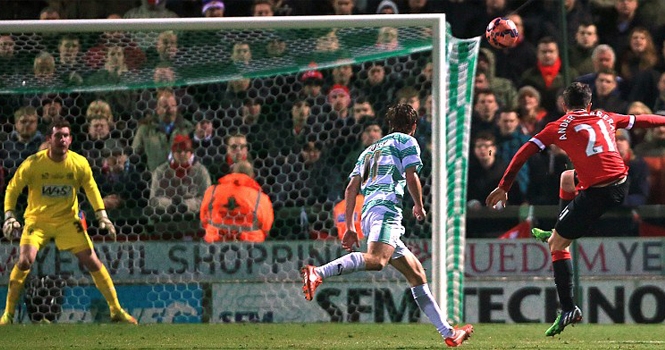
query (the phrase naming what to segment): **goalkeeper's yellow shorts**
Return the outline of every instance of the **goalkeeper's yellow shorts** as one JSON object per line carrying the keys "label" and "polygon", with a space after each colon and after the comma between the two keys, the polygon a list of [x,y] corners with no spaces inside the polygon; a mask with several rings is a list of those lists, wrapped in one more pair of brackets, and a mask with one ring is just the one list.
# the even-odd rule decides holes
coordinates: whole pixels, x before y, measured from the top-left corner
{"label": "goalkeeper's yellow shorts", "polygon": [[76,254],[87,249],[92,249],[93,245],[81,221],[76,218],[69,220],[56,223],[50,223],[27,221],[22,233],[20,245],[30,245],[40,249],[52,239],[54,239],[56,246],[59,250],[64,250]]}

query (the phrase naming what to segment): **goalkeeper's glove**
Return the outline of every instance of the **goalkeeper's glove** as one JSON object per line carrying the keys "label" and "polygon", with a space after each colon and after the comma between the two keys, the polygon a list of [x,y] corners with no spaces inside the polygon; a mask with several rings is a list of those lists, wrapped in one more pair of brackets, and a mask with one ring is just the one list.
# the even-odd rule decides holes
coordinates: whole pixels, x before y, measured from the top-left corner
{"label": "goalkeeper's glove", "polygon": [[99,228],[102,229],[108,230],[109,234],[113,240],[114,242],[117,239],[116,230],[113,224],[108,217],[108,216],[105,210],[99,210],[95,212],[95,213],[98,223]]}
{"label": "goalkeeper's glove", "polygon": [[17,237],[20,233],[21,225],[16,219],[13,211],[5,211],[5,219],[3,225],[3,233],[5,238],[11,241],[15,237]]}

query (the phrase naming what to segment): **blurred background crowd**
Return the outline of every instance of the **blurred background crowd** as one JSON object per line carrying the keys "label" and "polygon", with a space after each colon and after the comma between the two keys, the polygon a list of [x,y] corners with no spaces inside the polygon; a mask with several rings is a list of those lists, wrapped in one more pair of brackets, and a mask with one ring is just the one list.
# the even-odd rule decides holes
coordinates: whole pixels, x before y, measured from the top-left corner
{"label": "blurred background crowd", "polygon": [[[0,33],[0,84],[7,92],[17,85],[66,87],[67,92],[0,93],[1,191],[24,159],[44,146],[48,123],[61,117],[71,122],[75,139],[71,149],[88,157],[109,213],[126,237],[202,238],[200,208],[214,207],[207,189],[234,181],[269,196],[270,214],[256,208],[253,212],[259,223],[246,223],[261,235],[247,240],[335,238],[338,234],[345,181],[361,151],[388,132],[381,117],[392,103],[410,103],[421,115],[417,137],[425,165],[422,175],[429,210],[431,178],[432,68],[430,51],[300,73],[204,84],[177,84],[187,62],[197,59],[187,47],[196,40],[189,34],[166,30],[145,36],[119,31],[54,35],[46,33]],[[0,20],[26,20],[332,15],[445,13],[453,35],[461,39],[484,35],[486,25],[496,16],[506,16],[515,22],[521,35],[516,47],[496,50],[482,41],[475,78],[467,191],[469,213],[485,213],[484,199],[497,184],[515,151],[548,123],[561,117],[560,94],[567,81],[582,81],[593,87],[593,108],[628,114],[651,113],[665,114],[665,8],[659,0],[565,0],[521,1],[499,0],[186,0],[96,1],[64,0],[56,1],[3,1]],[[624,207],[629,214],[616,234],[636,235],[636,207],[665,204],[665,127],[643,130],[617,131],[617,147],[630,167],[631,187]],[[560,149],[551,148],[529,160],[509,195],[509,205],[557,205],[560,173],[572,165]],[[263,42],[237,32],[223,35],[230,45],[222,63],[240,72],[270,60],[285,59],[286,43],[269,35]],[[330,54],[345,50],[342,33],[330,29],[310,44],[315,52]],[[398,49],[403,30],[384,26],[372,40],[387,50]],[[408,236],[431,237],[431,219],[420,225],[405,211]],[[470,238],[503,229],[489,220],[471,221]],[[151,75],[151,86],[124,88],[138,71]],[[93,84],[115,87],[112,91],[77,91],[76,87]],[[230,210],[243,205],[227,197],[221,206]],[[175,221],[193,225],[174,228]]]}

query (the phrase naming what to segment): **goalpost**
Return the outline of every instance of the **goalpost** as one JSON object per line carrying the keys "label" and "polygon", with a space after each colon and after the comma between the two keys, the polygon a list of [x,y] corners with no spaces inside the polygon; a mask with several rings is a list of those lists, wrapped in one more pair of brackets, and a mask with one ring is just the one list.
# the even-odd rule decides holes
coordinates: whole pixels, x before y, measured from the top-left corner
{"label": "goalpost", "polygon": [[[44,114],[57,98],[68,117],[86,124],[85,109],[92,100],[112,100],[119,138],[131,144],[132,129],[138,126],[136,110],[146,114],[154,113],[149,91],[170,86],[177,92],[178,103],[186,104],[181,111],[194,122],[212,115],[216,127],[236,126],[232,114],[220,112],[226,105],[224,92],[207,87],[245,79],[261,79],[261,84],[251,85],[244,99],[260,99],[265,106],[271,103],[268,113],[277,115],[282,105],[292,104],[299,95],[285,84],[300,84],[301,73],[314,70],[321,71],[351,64],[362,75],[376,62],[388,68],[396,87],[424,83],[416,78],[427,60],[431,59],[432,172],[429,198],[431,222],[431,269],[428,273],[436,299],[454,323],[463,322],[463,299],[467,161],[472,93],[479,39],[455,39],[447,31],[444,14],[422,15],[372,15],[315,17],[225,18],[27,21],[0,21],[0,37],[9,35],[14,40],[17,54],[16,67],[0,67],[0,93],[24,101],[3,106],[2,115],[7,116],[27,102]],[[154,242],[148,230],[160,227],[138,207],[146,202],[132,198],[135,208],[118,211],[114,217],[127,241],[117,243],[101,241],[95,244],[100,257],[111,269],[116,283],[129,285],[122,293],[152,293],[152,312],[176,303],[169,320],[165,316],[154,322],[190,322],[189,318],[173,315],[200,313],[199,321],[227,322],[214,306],[212,312],[218,315],[206,315],[208,304],[230,284],[285,283],[298,284],[298,264],[318,258],[333,258],[342,253],[335,241],[281,244],[280,240],[263,244],[221,243],[210,245],[192,241]],[[65,77],[58,72],[64,59],[57,56],[63,35],[77,36],[81,48],[79,70],[67,68]],[[89,277],[66,261],[68,284],[81,289],[66,298],[72,303],[90,302]],[[103,67],[112,46],[122,46],[126,73],[115,79],[93,79]],[[50,51],[55,72],[46,78],[32,72],[37,63],[24,61]],[[62,258],[47,248],[39,270],[45,275],[62,273]],[[318,219],[324,210],[313,212],[296,205],[301,222],[285,221],[284,229],[303,222],[324,232],[328,223],[308,222],[312,215]],[[6,285],[11,265],[16,259],[16,246],[1,244],[0,255],[9,259],[2,268],[0,281]],[[171,34],[179,40],[180,52],[169,61],[154,42],[171,38]],[[234,57],[235,43],[246,43],[252,50],[252,59]],[[390,271],[375,275],[365,274],[342,282],[359,282],[362,277],[378,281],[394,278]],[[166,82],[155,80],[157,67],[173,69],[175,76]],[[226,259],[244,260],[241,273],[223,263]],[[238,114],[245,113],[242,100],[229,104]],[[278,285],[273,296],[289,293],[289,285]],[[190,92],[203,85],[207,85],[201,98]],[[272,319],[265,313],[258,313],[249,320]],[[175,295],[195,299],[194,304],[178,301]],[[265,179],[281,186],[268,171]],[[416,240],[424,253],[428,253],[428,245]],[[191,226],[171,226],[165,228],[188,230]],[[276,159],[288,161],[288,156],[280,153]],[[107,42],[99,44],[96,39],[105,35]],[[424,52],[428,54],[415,61],[413,56]],[[131,33],[114,39],[113,33]],[[277,300],[257,300],[261,303],[281,302]],[[69,322],[82,320],[70,314]],[[397,29],[391,42],[390,28]],[[10,119],[2,121],[7,131]],[[242,293],[244,287],[229,290]],[[264,164],[278,163],[272,158]],[[306,321],[295,317],[291,322]],[[292,236],[278,237],[289,241]],[[81,114],[72,117],[73,110]],[[253,156],[267,157],[267,153]]]}

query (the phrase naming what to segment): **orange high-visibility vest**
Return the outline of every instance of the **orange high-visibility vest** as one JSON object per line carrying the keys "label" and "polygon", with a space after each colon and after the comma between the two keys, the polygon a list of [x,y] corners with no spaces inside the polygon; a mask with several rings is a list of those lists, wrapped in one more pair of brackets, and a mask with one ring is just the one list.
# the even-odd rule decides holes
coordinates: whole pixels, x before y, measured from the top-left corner
{"label": "orange high-visibility vest", "polygon": [[259,184],[249,176],[239,173],[232,173],[219,179],[219,183],[211,186],[206,191],[201,205],[200,216],[202,225],[206,232],[204,240],[209,243],[221,241],[235,241],[264,242],[274,221],[274,215],[272,203],[267,195],[261,192]]}
{"label": "orange high-visibility vest", "polygon": [[[334,218],[336,227],[338,232],[338,238],[341,239],[346,231],[345,215],[346,207],[346,203],[344,199],[334,206],[333,211]],[[358,234],[358,238],[361,239],[364,237],[361,227],[361,213],[364,200],[364,196],[359,194],[356,198],[356,204],[354,210],[354,216],[355,230]]]}

